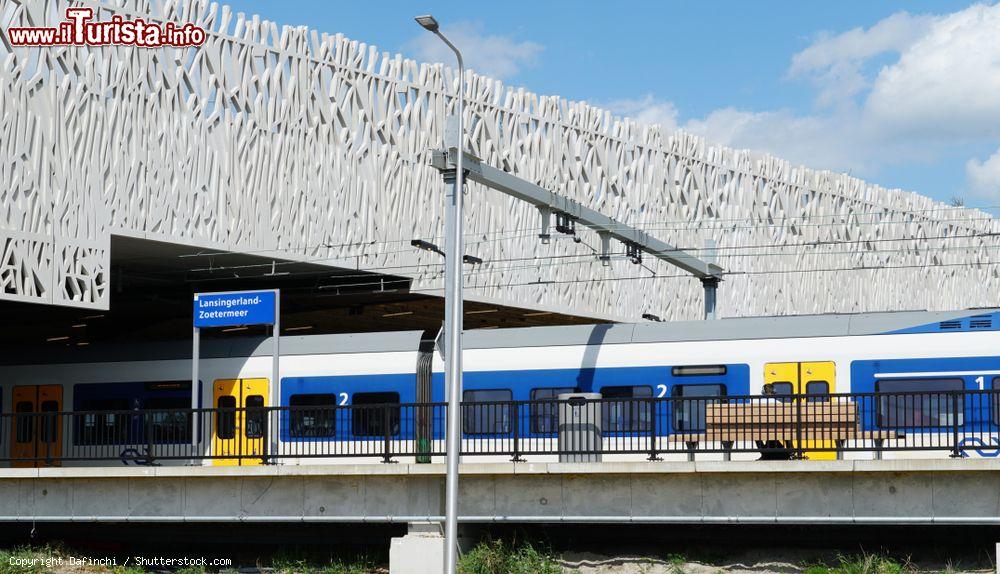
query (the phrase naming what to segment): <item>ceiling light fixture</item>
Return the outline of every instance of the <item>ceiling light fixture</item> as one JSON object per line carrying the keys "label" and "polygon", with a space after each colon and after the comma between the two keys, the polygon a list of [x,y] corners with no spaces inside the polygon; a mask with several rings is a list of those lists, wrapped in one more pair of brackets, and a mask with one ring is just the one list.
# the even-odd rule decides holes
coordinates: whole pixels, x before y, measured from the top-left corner
{"label": "ceiling light fixture", "polygon": [[382,317],[385,318],[412,315],[414,314],[414,311],[401,311],[403,312],[399,312],[383,314]]}

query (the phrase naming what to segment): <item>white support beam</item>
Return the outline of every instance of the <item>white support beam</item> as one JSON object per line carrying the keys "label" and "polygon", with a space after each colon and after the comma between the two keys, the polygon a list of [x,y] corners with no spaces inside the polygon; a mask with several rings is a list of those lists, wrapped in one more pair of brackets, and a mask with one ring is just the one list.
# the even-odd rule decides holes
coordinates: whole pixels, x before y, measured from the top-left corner
{"label": "white support beam", "polygon": [[[717,265],[710,263],[651,236],[645,232],[620,222],[570,199],[562,197],[540,186],[483,163],[479,158],[466,153],[463,160],[468,179],[532,204],[541,210],[557,214],[565,214],[604,237],[610,237],[625,243],[633,243],[646,253],[682,269],[701,279],[711,278],[718,281],[724,270]],[[455,155],[442,151],[433,152],[432,166],[443,172],[456,169]]]}

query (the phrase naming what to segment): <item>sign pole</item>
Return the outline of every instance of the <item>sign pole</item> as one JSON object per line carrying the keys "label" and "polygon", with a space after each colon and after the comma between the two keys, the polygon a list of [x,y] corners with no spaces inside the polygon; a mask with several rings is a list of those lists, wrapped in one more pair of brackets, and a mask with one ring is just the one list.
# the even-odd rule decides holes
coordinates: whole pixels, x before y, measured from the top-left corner
{"label": "sign pole", "polygon": [[[272,328],[273,342],[272,379],[270,405],[272,408],[278,406],[280,399],[280,383],[279,372],[280,350],[280,290],[274,289],[274,320]],[[273,457],[277,454],[278,446],[278,434],[279,420],[270,425],[270,430],[271,456]],[[277,417],[280,418],[280,412]]]}
{"label": "sign pole", "polygon": [[[192,365],[191,402],[192,414],[192,453],[198,456],[198,446],[202,435],[201,414],[193,410],[198,408],[200,400],[199,390],[200,384],[199,366],[200,354],[200,331],[199,327],[193,326]],[[196,463],[196,459],[192,459],[192,464]]]}
{"label": "sign pole", "polygon": [[[192,386],[192,409],[197,408],[201,397],[199,392],[200,331],[204,328],[257,325],[271,325],[273,341],[272,368],[266,407],[262,410],[265,414],[265,424],[269,425],[268,436],[264,439],[269,450],[265,451],[262,456],[276,456],[278,447],[278,424],[269,424],[270,417],[268,408],[277,406],[280,400],[280,289],[269,290],[195,293],[193,299]],[[192,440],[193,451],[197,452],[199,439],[209,437],[209,424],[207,420],[204,425],[193,425]],[[205,449],[211,448],[207,443]]]}

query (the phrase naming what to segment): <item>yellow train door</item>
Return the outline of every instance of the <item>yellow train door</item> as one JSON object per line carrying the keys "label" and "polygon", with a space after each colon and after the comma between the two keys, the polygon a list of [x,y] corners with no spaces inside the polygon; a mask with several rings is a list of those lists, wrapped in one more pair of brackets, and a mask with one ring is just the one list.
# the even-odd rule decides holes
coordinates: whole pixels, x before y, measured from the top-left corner
{"label": "yellow train door", "polygon": [[[835,365],[834,361],[820,361],[818,362],[769,363],[765,365],[764,384],[771,384],[777,396],[788,395],[809,395],[804,399],[809,402],[830,400],[828,394],[836,392]],[[805,456],[812,460],[836,460],[836,452],[832,450],[824,451],[807,450],[811,448],[833,448],[833,441],[823,440],[812,440],[803,445]]]}
{"label": "yellow train door", "polygon": [[826,395],[836,392],[835,377],[835,363],[831,361],[823,362],[811,362],[801,363],[800,388],[800,394],[811,395],[807,400],[814,401],[830,400]]}
{"label": "yellow train door", "polygon": [[27,385],[14,387],[12,394],[12,428],[11,455],[13,467],[61,466],[63,430],[61,417],[57,413],[62,412],[62,385]]}
{"label": "yellow train door", "polygon": [[265,409],[268,405],[268,379],[257,378],[255,379],[226,379],[216,380],[213,385],[213,405],[216,410],[213,428],[213,450],[216,456],[223,457],[214,459],[214,465],[260,465],[269,439],[267,429],[267,413]]}
{"label": "yellow train door", "polygon": [[[830,401],[829,395],[836,392],[835,369],[835,363],[830,361],[822,362],[806,362],[800,364],[800,394],[806,395],[806,401],[812,403]],[[818,439],[804,442],[805,456],[811,460],[836,460],[835,441]],[[817,451],[810,451],[809,448],[821,448],[827,450]]]}

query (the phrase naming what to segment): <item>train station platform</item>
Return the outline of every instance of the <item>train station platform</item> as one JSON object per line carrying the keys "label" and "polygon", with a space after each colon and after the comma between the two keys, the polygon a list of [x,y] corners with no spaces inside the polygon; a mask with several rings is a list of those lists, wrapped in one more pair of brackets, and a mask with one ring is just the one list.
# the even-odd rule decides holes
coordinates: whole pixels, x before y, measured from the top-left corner
{"label": "train station platform", "polygon": [[[463,463],[460,502],[460,521],[483,523],[636,523],[933,524],[1000,525],[1000,462],[980,459],[939,459],[929,460],[763,461],[743,462]],[[119,522],[391,522],[412,524],[443,521],[445,467],[440,464],[369,464],[321,466],[54,468],[0,470],[0,521]]]}

